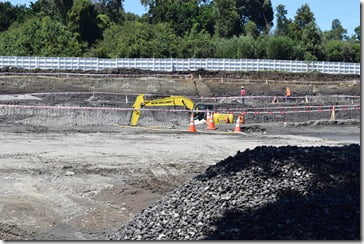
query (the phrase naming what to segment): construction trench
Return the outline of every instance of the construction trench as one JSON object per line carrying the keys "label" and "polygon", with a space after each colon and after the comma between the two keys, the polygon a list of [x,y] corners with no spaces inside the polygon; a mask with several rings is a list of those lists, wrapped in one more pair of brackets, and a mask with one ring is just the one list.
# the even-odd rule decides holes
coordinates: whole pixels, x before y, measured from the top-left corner
{"label": "construction trench", "polygon": [[[58,73],[54,71],[34,73],[18,70],[2,70],[0,77],[0,185],[0,240],[234,240],[360,240],[360,76],[266,72],[226,72],[158,73],[126,70],[93,74],[82,72]],[[213,103],[218,112],[233,113],[235,121],[239,114],[244,113],[245,123],[241,125],[241,133],[234,133],[235,123],[216,124],[217,130],[206,130],[205,121],[195,121],[197,133],[187,132],[190,121],[190,111],[180,107],[158,107],[143,110],[137,126],[130,126],[129,121],[135,97],[143,92],[147,100],[174,95],[186,96],[196,103]],[[248,94],[243,105],[238,95],[241,84],[246,87]],[[288,85],[292,91],[292,98],[285,99],[284,92]]]}

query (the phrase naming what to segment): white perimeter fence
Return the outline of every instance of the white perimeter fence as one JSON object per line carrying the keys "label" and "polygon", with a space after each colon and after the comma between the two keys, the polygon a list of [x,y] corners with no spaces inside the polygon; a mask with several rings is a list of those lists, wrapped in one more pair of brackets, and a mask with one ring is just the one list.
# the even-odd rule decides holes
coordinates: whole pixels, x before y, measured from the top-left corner
{"label": "white perimeter fence", "polygon": [[312,61],[282,60],[260,59],[217,59],[213,58],[203,59],[176,59],[170,58],[166,59],[148,58],[123,58],[113,59],[91,58],[67,57],[29,57],[7,56],[0,56],[0,68],[7,67],[14,67],[28,69],[87,70],[99,70],[120,68],[148,70],[155,71],[194,71],[200,69],[211,71],[275,71],[298,72],[317,72],[333,74],[360,74],[360,63],[334,62]]}

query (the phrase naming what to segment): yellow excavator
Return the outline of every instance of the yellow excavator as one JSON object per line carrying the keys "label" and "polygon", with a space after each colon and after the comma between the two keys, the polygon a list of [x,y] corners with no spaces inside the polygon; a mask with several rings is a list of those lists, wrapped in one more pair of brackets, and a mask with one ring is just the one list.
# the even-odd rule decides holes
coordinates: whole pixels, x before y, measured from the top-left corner
{"label": "yellow excavator", "polygon": [[[141,108],[146,107],[155,107],[174,106],[178,106],[183,107],[189,110],[202,110],[206,111],[207,110],[214,111],[215,107],[214,104],[210,104],[200,103],[195,104],[192,100],[186,97],[180,96],[172,96],[164,98],[157,99],[151,100],[145,100],[145,94],[139,94],[136,99],[133,106],[134,110],[132,111],[130,119],[129,124],[134,126],[138,124],[137,123],[141,114]],[[227,123],[233,123],[233,114],[214,113],[214,124]],[[206,119],[206,112],[195,112],[194,117],[195,120],[199,120]]]}

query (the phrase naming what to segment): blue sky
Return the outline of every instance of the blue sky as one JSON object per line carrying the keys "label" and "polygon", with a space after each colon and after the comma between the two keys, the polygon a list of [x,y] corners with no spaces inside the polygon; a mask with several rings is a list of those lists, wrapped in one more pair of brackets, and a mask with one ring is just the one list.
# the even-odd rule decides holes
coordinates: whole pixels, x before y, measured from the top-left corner
{"label": "blue sky", "polygon": [[[353,34],[356,27],[360,25],[360,0],[271,0],[274,10],[277,5],[282,4],[286,6],[287,13],[287,17],[293,19],[296,13],[297,9],[306,3],[310,6],[312,12],[313,12],[316,19],[316,22],[322,31],[330,30],[332,21],[336,18],[339,19],[343,27],[347,30],[349,35]],[[124,0],[124,9],[129,12],[132,12],[136,14],[140,15],[146,12],[146,9],[141,5],[139,0]],[[28,5],[31,1],[35,2],[37,0],[9,0],[13,4],[26,4]]]}

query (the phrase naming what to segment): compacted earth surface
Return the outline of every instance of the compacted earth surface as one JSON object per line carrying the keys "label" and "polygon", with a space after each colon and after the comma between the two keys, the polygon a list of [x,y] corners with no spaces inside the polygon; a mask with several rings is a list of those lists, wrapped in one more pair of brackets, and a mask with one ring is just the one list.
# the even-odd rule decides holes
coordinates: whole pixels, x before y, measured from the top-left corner
{"label": "compacted earth surface", "polygon": [[[114,126],[98,128],[83,128],[67,131],[37,131],[32,127],[22,126],[1,128],[0,176],[1,191],[0,206],[1,215],[0,233],[1,239],[70,240],[99,240],[108,239],[110,234],[119,230],[122,224],[132,220],[133,216],[154,202],[159,200],[167,193],[205,171],[208,167],[247,149],[253,149],[258,146],[282,146],[293,145],[302,147],[320,146],[340,147],[354,143],[360,144],[360,125],[319,125],[306,127],[279,123],[241,134],[196,133],[192,134],[183,132],[165,131],[125,128]],[[237,237],[259,239],[264,237],[258,235],[254,237],[237,235]],[[298,168],[301,163],[297,158],[291,162]],[[323,160],[317,159],[314,163],[321,164]],[[322,148],[323,156],[329,148]],[[184,235],[182,239],[195,239]],[[343,157],[344,162],[354,161]],[[319,152],[309,157],[313,160]],[[334,156],[330,154],[324,157],[329,159]],[[272,203],[278,198],[273,198],[268,202]],[[158,236],[147,236],[147,238],[158,238]],[[314,172],[307,172],[311,178]],[[281,174],[279,180],[286,178]],[[354,153],[353,157],[358,153],[355,148]],[[282,157],[286,154],[283,150]],[[313,236],[301,236],[310,238]]]}
{"label": "compacted earth surface", "polygon": [[[0,96],[0,104],[21,106],[17,107],[0,107],[0,239],[5,240],[174,240],[221,239],[266,240],[300,239],[311,240],[360,240],[360,184],[360,119],[357,113],[337,113],[337,118],[330,121],[330,111],[322,118],[304,117],[286,121],[256,121],[243,124],[241,133],[233,133],[235,124],[220,124],[217,130],[206,131],[206,124],[197,124],[197,133],[188,133],[188,118],[161,116],[141,117],[140,126],[134,127],[126,126],[131,113],[120,113],[104,111],[82,111],[39,108],[39,106],[86,106],[110,107],[131,106],[110,95],[103,97],[92,94],[79,94],[50,96],[27,94],[12,96],[8,94]],[[31,79],[25,82],[23,75],[17,87],[31,87]],[[326,83],[333,79],[339,85],[341,77],[324,78]],[[5,81],[2,90],[15,92],[16,84],[7,90]],[[346,100],[341,104],[354,103],[358,101]],[[161,123],[165,118],[169,118],[168,125]],[[338,94],[346,94],[335,88]],[[30,108],[21,105],[38,106]]]}

